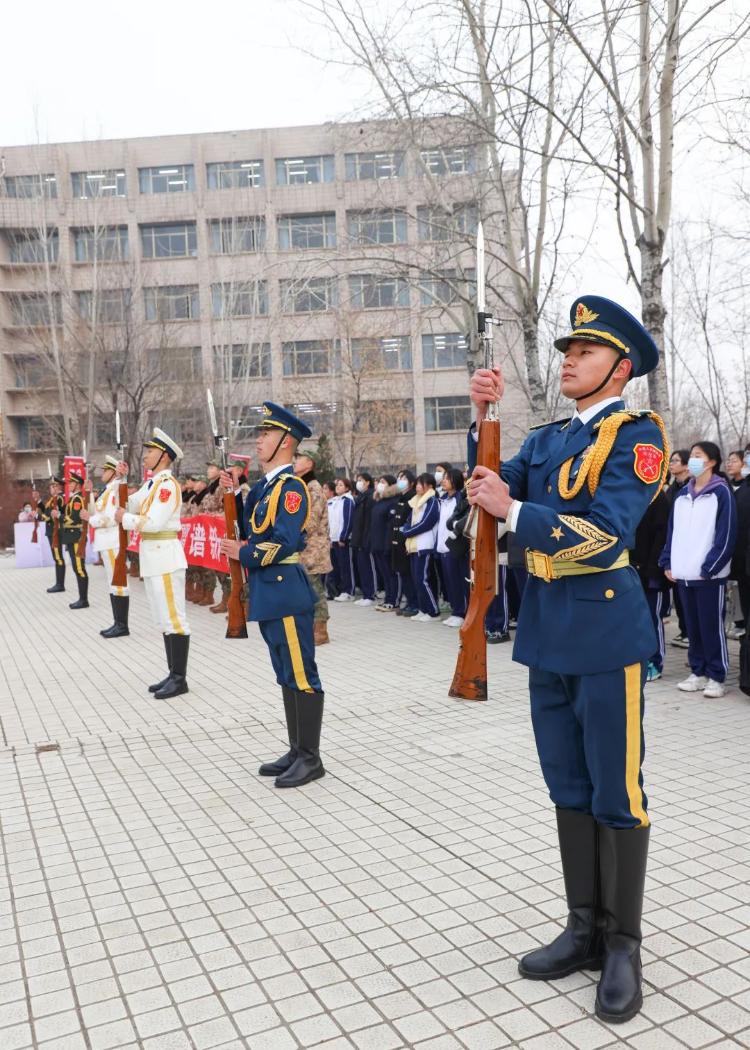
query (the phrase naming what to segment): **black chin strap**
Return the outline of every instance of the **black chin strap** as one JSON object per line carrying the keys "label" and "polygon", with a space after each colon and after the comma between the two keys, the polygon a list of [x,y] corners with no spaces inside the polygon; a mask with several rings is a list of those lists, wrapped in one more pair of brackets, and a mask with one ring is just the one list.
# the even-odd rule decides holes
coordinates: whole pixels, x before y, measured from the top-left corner
{"label": "black chin strap", "polygon": [[576,398],[576,402],[586,399],[597,393],[603,389],[611,379],[614,372],[623,359],[622,356],[618,356],[613,365],[601,383],[596,387],[587,393]]}
{"label": "black chin strap", "polygon": [[287,435],[283,430],[279,442],[278,442],[271,459],[274,459],[279,450],[282,443],[284,439]]}

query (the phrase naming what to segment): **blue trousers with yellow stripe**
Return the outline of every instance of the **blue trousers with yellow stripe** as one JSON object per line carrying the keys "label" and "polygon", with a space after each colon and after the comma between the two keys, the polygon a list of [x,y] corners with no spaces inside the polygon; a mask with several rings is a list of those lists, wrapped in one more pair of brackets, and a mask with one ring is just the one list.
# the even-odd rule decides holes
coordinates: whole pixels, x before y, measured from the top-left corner
{"label": "blue trousers with yellow stripe", "polygon": [[308,692],[313,691],[323,691],[316,665],[313,629],[313,611],[307,613],[291,615],[278,620],[259,621],[259,626],[262,636],[268,647],[274,671],[279,684],[294,689]]}
{"label": "blue trousers with yellow stripe", "polygon": [[598,823],[621,829],[643,827],[649,824],[641,768],[644,752],[642,721],[646,663],[636,663],[619,670],[584,676],[564,675],[532,668],[529,675],[532,722],[542,770],[552,801],[559,807],[592,814]]}

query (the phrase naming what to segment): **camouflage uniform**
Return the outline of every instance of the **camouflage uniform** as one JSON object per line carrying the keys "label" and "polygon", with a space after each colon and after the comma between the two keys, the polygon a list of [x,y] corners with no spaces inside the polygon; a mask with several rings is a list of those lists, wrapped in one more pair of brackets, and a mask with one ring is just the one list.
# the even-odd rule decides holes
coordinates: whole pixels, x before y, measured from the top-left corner
{"label": "camouflage uniform", "polygon": [[306,545],[301,554],[301,562],[306,570],[317,599],[314,611],[314,622],[325,623],[329,618],[328,605],[323,576],[331,571],[330,545],[327,501],[320,483],[314,478],[302,477],[306,482],[310,496],[310,514],[306,530]]}

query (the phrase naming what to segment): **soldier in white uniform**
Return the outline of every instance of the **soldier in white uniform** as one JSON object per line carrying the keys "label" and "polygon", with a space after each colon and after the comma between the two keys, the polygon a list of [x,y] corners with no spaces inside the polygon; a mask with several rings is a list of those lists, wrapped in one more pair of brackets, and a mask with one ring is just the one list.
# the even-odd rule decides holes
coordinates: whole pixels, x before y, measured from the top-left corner
{"label": "soldier in white uniform", "polygon": [[[151,440],[145,442],[144,466],[153,472],[153,476],[128,501],[127,511],[117,508],[114,519],[128,530],[140,533],[140,568],[153,618],[163,632],[169,675],[163,680],[148,687],[157,699],[167,699],[189,692],[186,677],[190,632],[185,609],[185,579],[187,563],[180,539],[181,489],[171,470],[174,461],[182,457],[182,451],[175,441],[159,428],[154,428]],[[117,476],[124,476],[127,472],[127,463],[118,463]]]}
{"label": "soldier in white uniform", "polygon": [[[116,476],[118,461],[116,457],[107,454],[101,468],[101,479],[105,486],[96,500],[94,513],[90,514],[87,510],[81,511],[81,517],[95,530],[93,544],[95,551],[100,552],[107,576],[114,621],[111,627],[101,630],[100,634],[107,639],[129,635],[128,621],[129,605],[129,591],[127,585],[123,587],[114,587],[112,582],[119,544],[119,528],[115,518],[115,512],[118,506],[118,488],[122,479]],[[86,481],[87,491],[91,492],[90,481]]]}

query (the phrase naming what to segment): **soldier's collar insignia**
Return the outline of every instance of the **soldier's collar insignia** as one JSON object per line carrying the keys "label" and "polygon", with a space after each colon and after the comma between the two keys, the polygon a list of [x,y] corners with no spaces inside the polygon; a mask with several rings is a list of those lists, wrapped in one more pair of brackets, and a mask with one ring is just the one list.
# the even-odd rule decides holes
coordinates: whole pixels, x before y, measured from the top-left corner
{"label": "soldier's collar insignia", "polygon": [[579,302],[576,309],[574,324],[577,328],[578,327],[584,324],[588,324],[598,319],[599,315],[589,309],[581,302]]}

